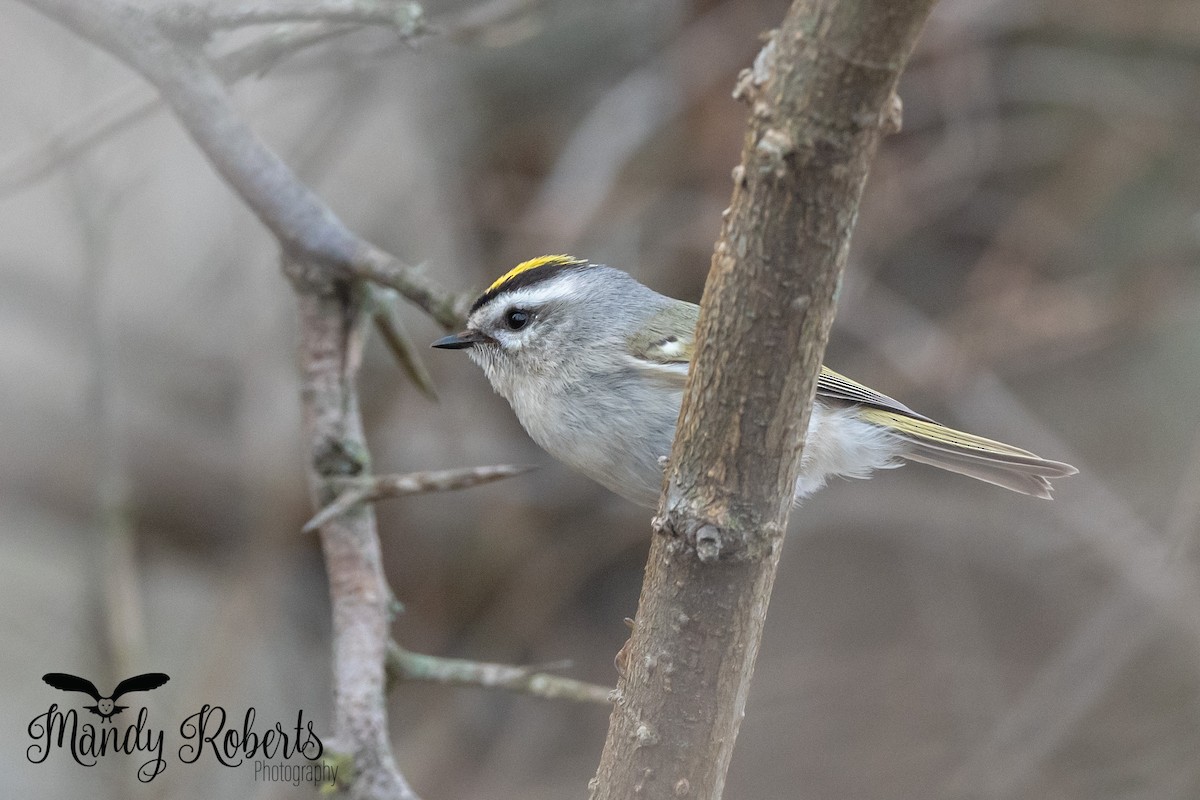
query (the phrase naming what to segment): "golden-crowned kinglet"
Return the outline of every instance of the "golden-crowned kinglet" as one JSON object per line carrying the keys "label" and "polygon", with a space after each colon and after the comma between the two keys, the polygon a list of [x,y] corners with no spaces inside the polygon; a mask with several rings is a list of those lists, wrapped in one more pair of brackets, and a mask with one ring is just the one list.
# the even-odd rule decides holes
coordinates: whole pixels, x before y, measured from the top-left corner
{"label": "golden-crowned kinglet", "polygon": [[[633,502],[656,507],[662,484],[664,457],[670,453],[693,347],[699,307],[655,292],[621,271],[561,254],[526,260],[493,283],[471,306],[466,330],[434,341],[433,348],[466,349],[499,394],[507,399],[527,432],[547,452]],[[1050,479],[1075,474],[1075,468],[996,441],[950,429],[861,384],[822,367],[795,493],[796,501],[821,488],[829,476],[866,477],[873,469],[898,467],[906,460],[925,463],[1038,497],[1050,498]]]}

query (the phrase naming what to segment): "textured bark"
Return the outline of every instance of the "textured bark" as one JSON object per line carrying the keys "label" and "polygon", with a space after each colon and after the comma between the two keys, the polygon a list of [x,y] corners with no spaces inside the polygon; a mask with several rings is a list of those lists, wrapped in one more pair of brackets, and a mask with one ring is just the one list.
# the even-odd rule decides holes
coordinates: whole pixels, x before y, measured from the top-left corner
{"label": "textured bark", "polygon": [[[333,614],[334,708],[334,737],[328,744],[330,752],[347,759],[349,795],[357,800],[419,800],[395,764],[389,740],[385,691],[385,659],[389,638],[391,593],[384,574],[373,508],[365,503],[324,523],[320,530]],[[347,282],[312,279],[317,272],[285,258],[285,269],[296,286],[300,317],[304,420],[310,451],[307,476],[316,508],[333,501],[333,487],[339,479],[370,474],[370,461],[363,430],[356,386],[363,329],[368,319],[356,299],[357,293]]]}
{"label": "textured bark", "polygon": [[734,92],[753,109],[730,207],[712,261],[697,334],[697,351],[683,405],[628,656],[599,769],[590,787],[594,800],[642,798],[719,798],[744,710],[790,507],[811,405],[861,191],[880,137],[897,124],[896,82],[934,0],[797,0]]}

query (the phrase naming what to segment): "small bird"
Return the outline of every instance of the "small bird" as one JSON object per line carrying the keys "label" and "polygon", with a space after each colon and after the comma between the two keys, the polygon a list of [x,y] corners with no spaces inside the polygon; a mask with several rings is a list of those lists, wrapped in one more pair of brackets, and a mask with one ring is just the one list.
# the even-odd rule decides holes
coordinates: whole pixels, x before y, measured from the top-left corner
{"label": "small bird", "polygon": [[[529,436],[547,452],[634,503],[656,508],[662,484],[664,459],[670,452],[694,344],[699,306],[657,293],[619,270],[566,255],[548,255],[523,262],[499,278],[472,304],[465,331],[438,339],[433,348],[466,349],[494,387],[510,404]],[[819,379],[794,495],[796,503],[821,488],[831,476],[866,478],[875,469],[899,467],[907,460],[928,464],[1026,494],[1049,499],[1052,479],[1077,473],[1076,468],[1003,443],[948,428],[888,397],[823,366]]]}
{"label": "small bird", "polygon": [[48,673],[42,676],[43,681],[54,688],[66,691],[82,692],[89,695],[96,701],[96,705],[83,707],[88,711],[101,717],[102,722],[110,721],[113,716],[127,709],[129,706],[117,706],[115,701],[128,692],[152,690],[165,684],[170,678],[164,673],[145,673],[121,681],[109,697],[102,696],[94,684],[86,679],[64,673]]}

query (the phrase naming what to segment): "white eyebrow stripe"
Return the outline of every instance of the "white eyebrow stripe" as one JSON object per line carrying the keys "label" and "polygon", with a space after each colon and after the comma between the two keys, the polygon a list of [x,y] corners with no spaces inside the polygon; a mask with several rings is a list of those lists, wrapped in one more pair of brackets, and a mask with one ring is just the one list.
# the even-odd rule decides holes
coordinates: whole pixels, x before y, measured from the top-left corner
{"label": "white eyebrow stripe", "polygon": [[484,308],[492,308],[497,306],[526,305],[537,306],[550,301],[563,299],[577,293],[580,287],[577,277],[569,275],[562,275],[544,284],[538,284],[499,294],[488,303]]}

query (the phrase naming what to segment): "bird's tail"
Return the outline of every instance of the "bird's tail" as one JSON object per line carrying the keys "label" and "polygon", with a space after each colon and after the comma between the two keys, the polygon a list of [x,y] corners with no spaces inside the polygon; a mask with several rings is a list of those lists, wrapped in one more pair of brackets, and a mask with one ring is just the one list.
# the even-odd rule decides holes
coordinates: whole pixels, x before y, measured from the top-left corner
{"label": "bird's tail", "polygon": [[1051,479],[1077,474],[1078,470],[1069,464],[1044,459],[1030,452],[999,442],[946,427],[937,423],[886,410],[868,407],[860,410],[860,418],[884,428],[907,444],[907,450],[901,454],[905,459],[927,464],[994,484],[1017,492],[1047,499],[1051,497]]}

